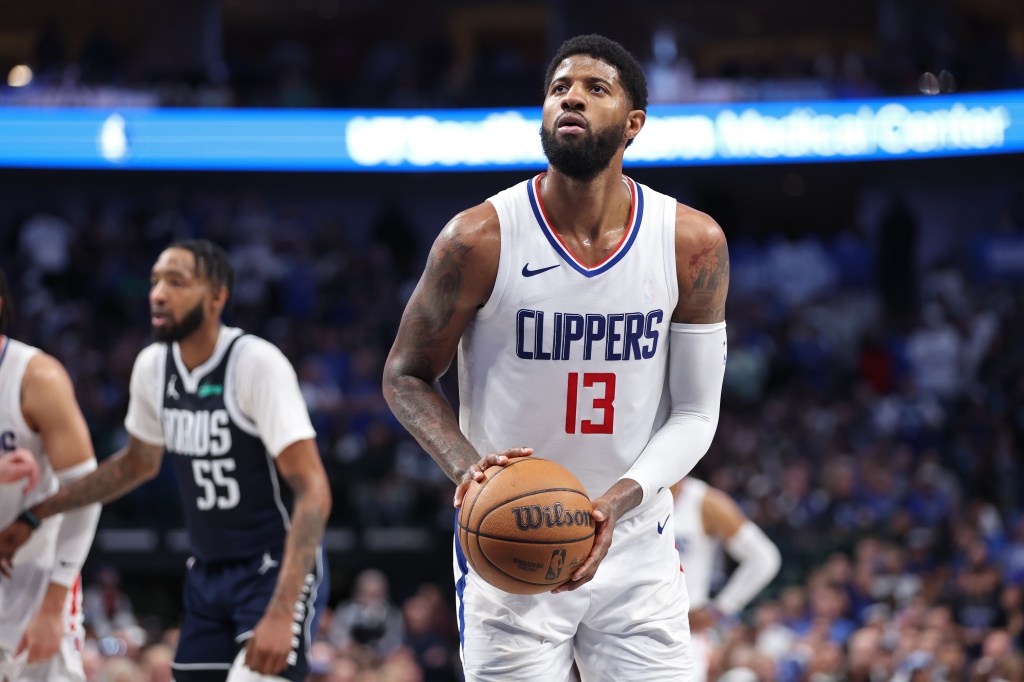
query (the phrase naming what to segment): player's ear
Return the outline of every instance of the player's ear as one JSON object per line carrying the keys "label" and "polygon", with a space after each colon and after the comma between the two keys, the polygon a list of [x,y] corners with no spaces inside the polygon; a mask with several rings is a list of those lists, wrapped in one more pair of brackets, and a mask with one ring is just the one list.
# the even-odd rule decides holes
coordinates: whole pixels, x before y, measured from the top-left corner
{"label": "player's ear", "polygon": [[225,286],[221,285],[221,286],[213,288],[212,302],[217,306],[218,310],[222,310],[225,307],[229,297],[229,289]]}
{"label": "player's ear", "polygon": [[639,109],[629,111],[627,118],[627,125],[625,135],[627,142],[632,141],[639,133],[646,121],[646,112]]}

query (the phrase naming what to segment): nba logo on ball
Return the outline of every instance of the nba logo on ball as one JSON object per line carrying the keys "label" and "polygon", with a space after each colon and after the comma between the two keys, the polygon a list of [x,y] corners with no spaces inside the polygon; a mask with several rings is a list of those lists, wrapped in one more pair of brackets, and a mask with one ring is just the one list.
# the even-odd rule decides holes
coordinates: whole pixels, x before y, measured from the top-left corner
{"label": "nba logo on ball", "polygon": [[552,554],[551,560],[545,579],[550,581],[555,580],[560,577],[564,565],[566,554],[566,549],[556,549]]}
{"label": "nba logo on ball", "polygon": [[495,587],[514,594],[535,594],[548,591],[563,583],[590,553],[594,539],[591,501],[581,483],[565,468],[549,460],[535,457],[514,460],[504,467],[495,466],[486,470],[483,481],[471,483],[459,512],[458,539],[463,552],[474,571]]}

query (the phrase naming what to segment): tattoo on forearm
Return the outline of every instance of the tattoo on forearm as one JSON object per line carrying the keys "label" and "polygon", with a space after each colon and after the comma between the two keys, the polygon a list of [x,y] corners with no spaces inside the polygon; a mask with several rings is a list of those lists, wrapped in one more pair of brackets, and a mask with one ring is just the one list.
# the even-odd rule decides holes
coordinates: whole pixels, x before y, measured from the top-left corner
{"label": "tattoo on forearm", "polygon": [[[65,486],[61,487],[55,495],[38,505],[36,513],[43,518],[98,502],[105,503],[118,498],[138,485],[144,477],[134,465],[128,453],[126,449],[108,458],[92,473]],[[148,452],[144,455],[148,462]]]}
{"label": "tattoo on forearm", "polygon": [[463,275],[468,255],[473,247],[465,244],[456,235],[434,252],[427,263],[424,279],[430,287],[406,312],[396,345],[401,351],[395,366],[396,383],[401,381],[401,389],[394,391],[391,406],[397,418],[436,460],[453,480],[465,465],[465,445],[458,433],[458,422],[451,407],[435,382],[439,371],[431,357],[431,352],[448,340],[446,329],[457,309],[464,285]]}
{"label": "tattoo on forearm", "polygon": [[724,319],[724,312],[729,280],[729,256],[726,242],[723,238],[717,243],[692,256],[689,262],[689,273],[692,284],[689,307],[696,316],[706,317],[706,321],[716,321]]}
{"label": "tattoo on forearm", "polygon": [[293,512],[287,536],[282,568],[274,594],[271,600],[271,607],[292,610],[300,597],[305,578],[314,568],[316,556],[326,523],[326,515],[321,506],[309,498],[307,485],[303,477],[296,475],[284,477],[294,494]]}
{"label": "tattoo on forearm", "polygon": [[413,377],[402,377],[400,390],[396,390],[391,406],[397,418],[435,460],[451,480],[457,481],[466,467],[478,458],[461,433],[455,413],[436,382],[429,383]]}

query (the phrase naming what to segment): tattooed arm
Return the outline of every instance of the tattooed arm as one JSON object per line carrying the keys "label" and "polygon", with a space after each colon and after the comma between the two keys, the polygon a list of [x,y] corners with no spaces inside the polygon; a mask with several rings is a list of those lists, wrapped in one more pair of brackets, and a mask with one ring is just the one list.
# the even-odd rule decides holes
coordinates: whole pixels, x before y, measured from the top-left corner
{"label": "tattooed arm", "polygon": [[532,451],[523,448],[492,454],[483,459],[460,431],[456,415],[442,393],[438,380],[446,372],[455,356],[461,336],[479,309],[490,296],[497,274],[500,246],[500,235],[497,214],[491,204],[485,203],[457,215],[442,231],[432,247],[424,272],[405,309],[395,341],[386,363],[383,380],[384,396],[395,415],[452,480],[460,484],[456,494],[456,507],[470,478],[476,478],[487,465],[504,462],[500,458],[526,455]]}
{"label": "tattooed arm", "polygon": [[[131,436],[128,446],[102,461],[96,470],[83,477],[62,486],[57,493],[29,509],[30,514],[41,519],[66,511],[98,502],[104,503],[119,498],[159,473],[164,447],[147,443]],[[0,533],[0,565],[8,562],[16,551],[31,535],[33,527],[23,520],[17,520]]]}
{"label": "tattooed arm", "polygon": [[725,321],[725,304],[728,291],[730,270],[727,242],[721,227],[708,215],[680,204],[677,208],[676,229],[676,262],[679,291],[679,300],[671,320],[676,323],[705,324]]}
{"label": "tattooed arm", "polygon": [[54,495],[30,509],[40,519],[78,507],[97,502],[105,503],[119,498],[159,474],[164,450],[163,446],[150,444],[131,436],[126,447],[102,461],[94,472],[63,487]]}
{"label": "tattooed arm", "polygon": [[279,575],[274,592],[261,619],[257,624],[247,646],[245,664],[254,672],[274,676],[289,664],[288,657],[292,652],[293,626],[295,622],[297,603],[301,599],[306,577],[313,570],[331,506],[330,488],[314,439],[305,439],[289,445],[276,458],[277,468],[294,494],[292,513]]}

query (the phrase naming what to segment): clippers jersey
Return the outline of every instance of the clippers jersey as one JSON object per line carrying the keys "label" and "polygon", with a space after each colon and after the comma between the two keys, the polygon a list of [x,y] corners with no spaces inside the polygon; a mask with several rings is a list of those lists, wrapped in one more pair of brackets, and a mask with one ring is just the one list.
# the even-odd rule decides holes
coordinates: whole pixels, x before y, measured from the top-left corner
{"label": "clippers jersey", "polygon": [[632,197],[629,221],[621,243],[603,262],[589,267],[576,259],[547,220],[539,191],[541,174],[489,198],[500,222],[500,259],[493,293],[465,331],[459,346],[460,422],[463,433],[481,454],[513,447],[533,447],[536,455],[562,464],[580,480],[592,498],[600,496],[627,471],[668,416],[666,385],[669,327],[678,296],[675,256],[675,200],[623,177]]}
{"label": "clippers jersey", "polygon": [[[23,379],[30,360],[39,353],[38,349],[7,337],[0,335],[0,457],[18,448],[28,449],[35,458],[40,472],[39,484],[27,495],[23,494],[24,481],[0,485],[0,527],[5,527],[14,520],[21,511],[53,495],[59,489],[59,484],[44,448],[40,434],[32,430],[25,421],[21,406],[21,396]],[[23,560],[36,556],[46,562],[46,558],[38,556],[40,552],[49,552],[51,561],[56,528],[61,515],[44,520],[44,526],[52,527],[49,532],[34,532],[26,545],[18,551],[16,558]]]}
{"label": "clippers jersey", "polygon": [[675,536],[681,564],[684,572],[692,610],[699,609],[706,605],[709,599],[715,561],[720,541],[708,535],[704,528],[702,506],[708,487],[704,481],[686,476],[682,482],[680,491],[674,502]]}
{"label": "clippers jersey", "polygon": [[193,553],[205,562],[245,559],[271,551],[277,553],[283,548],[289,521],[275,464],[259,436],[255,424],[239,409],[235,400],[234,368],[239,346],[254,338],[240,333],[226,345],[220,345],[210,360],[191,373],[183,365],[177,343],[167,345],[164,358],[161,416],[166,454],[172,463],[177,476]]}

